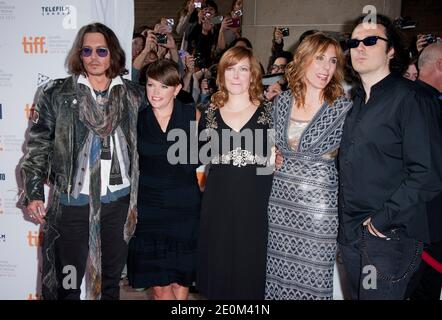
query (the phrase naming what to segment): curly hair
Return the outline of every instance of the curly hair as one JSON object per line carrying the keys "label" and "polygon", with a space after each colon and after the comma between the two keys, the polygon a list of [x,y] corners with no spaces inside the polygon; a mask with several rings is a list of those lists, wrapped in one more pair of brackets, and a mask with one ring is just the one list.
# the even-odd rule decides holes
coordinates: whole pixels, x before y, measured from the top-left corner
{"label": "curly hair", "polygon": [[218,91],[211,96],[211,103],[220,108],[224,106],[230,96],[225,85],[225,73],[226,69],[236,64],[246,58],[250,60],[251,74],[251,82],[248,90],[250,101],[255,104],[260,104],[262,100],[263,87],[262,84],[262,74],[260,64],[250,49],[243,47],[232,47],[224,53],[218,65],[217,78],[216,83],[218,87]]}
{"label": "curly hair", "polygon": [[330,81],[322,91],[321,98],[330,105],[340,96],[344,94],[342,83],[344,79],[344,74],[345,58],[339,43],[333,38],[328,36],[321,32],[318,32],[306,37],[300,44],[295,53],[293,61],[288,64],[286,70],[285,74],[288,82],[288,86],[292,92],[295,102],[297,108],[301,107],[305,104],[306,86],[305,79],[306,69],[312,64],[315,55],[324,53],[330,45],[336,49],[337,61],[336,69]]}

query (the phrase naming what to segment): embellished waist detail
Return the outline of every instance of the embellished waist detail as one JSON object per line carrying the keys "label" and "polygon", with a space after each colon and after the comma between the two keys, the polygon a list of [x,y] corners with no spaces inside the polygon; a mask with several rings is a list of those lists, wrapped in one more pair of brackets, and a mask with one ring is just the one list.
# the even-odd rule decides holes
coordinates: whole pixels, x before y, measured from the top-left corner
{"label": "embellished waist detail", "polygon": [[262,156],[257,155],[247,150],[244,150],[239,147],[225,154],[218,155],[213,157],[211,161],[212,164],[231,164],[238,167],[243,167],[247,165],[255,165],[253,164],[262,165],[266,165],[267,162],[267,158]]}

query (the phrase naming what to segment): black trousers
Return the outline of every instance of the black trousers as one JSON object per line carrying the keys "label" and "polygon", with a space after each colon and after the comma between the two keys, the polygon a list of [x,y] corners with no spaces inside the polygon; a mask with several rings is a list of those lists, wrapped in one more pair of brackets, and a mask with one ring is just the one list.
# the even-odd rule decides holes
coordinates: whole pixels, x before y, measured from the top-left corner
{"label": "black trousers", "polygon": [[[88,255],[89,221],[89,205],[83,206],[66,206],[60,205],[61,214],[60,221],[58,230],[61,236],[55,241],[55,255],[56,271],[58,283],[58,298],[62,300],[79,300],[81,292],[80,287],[85,272]],[[127,256],[127,245],[124,239],[123,233],[129,205],[129,196],[125,196],[114,202],[106,204],[101,203],[101,217],[102,285],[101,300],[115,300],[119,299],[119,283],[122,271],[126,262]],[[74,277],[72,271],[75,271]]]}
{"label": "black trousers", "polygon": [[346,245],[340,244],[340,249],[346,273],[348,298],[354,300],[402,300],[405,298],[407,286],[420,263],[422,250],[422,243],[406,236],[405,233],[398,229],[388,231],[384,233],[389,239],[388,240],[376,237],[370,234],[366,228],[364,228],[360,237],[356,242]]}

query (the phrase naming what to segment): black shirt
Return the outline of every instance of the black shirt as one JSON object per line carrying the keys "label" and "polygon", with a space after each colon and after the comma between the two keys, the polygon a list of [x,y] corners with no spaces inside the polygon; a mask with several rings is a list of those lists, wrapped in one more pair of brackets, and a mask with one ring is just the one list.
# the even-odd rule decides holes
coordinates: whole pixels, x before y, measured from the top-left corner
{"label": "black shirt", "polygon": [[[432,200],[427,204],[427,216],[429,225],[430,237],[431,242],[438,242],[442,240],[442,193],[438,193],[440,194]],[[441,108],[442,108],[442,100],[439,99],[440,93],[437,89],[426,83],[417,79],[416,83],[433,96],[437,99]],[[442,259],[439,252],[439,256],[437,256],[432,254],[433,257],[437,257],[438,259]]]}
{"label": "black shirt", "polygon": [[361,89],[357,90],[352,110],[348,114],[344,126],[339,159],[340,181],[339,204],[339,213],[340,223],[338,241],[345,244],[355,241],[360,236],[363,221],[370,217],[375,228],[382,232],[394,228],[402,228],[413,238],[429,241],[425,203],[437,195],[442,188],[441,179],[442,140],[439,126],[440,116],[440,109],[436,100],[416,84],[402,77],[390,74],[371,88],[370,99],[365,104],[365,91]]}

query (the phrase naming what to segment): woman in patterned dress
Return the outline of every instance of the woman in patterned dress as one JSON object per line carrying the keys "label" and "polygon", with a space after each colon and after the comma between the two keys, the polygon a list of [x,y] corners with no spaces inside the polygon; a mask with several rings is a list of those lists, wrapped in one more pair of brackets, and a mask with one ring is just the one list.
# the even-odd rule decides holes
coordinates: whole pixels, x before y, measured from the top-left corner
{"label": "woman in patterned dress", "polygon": [[345,98],[342,86],[344,61],[343,53],[337,41],[321,33],[317,33],[306,38],[297,49],[293,62],[289,64],[286,73],[290,90],[283,92],[274,102],[274,124],[276,145],[284,157],[283,165],[275,171],[268,209],[268,221],[269,225],[267,254],[266,299],[288,300],[293,299],[332,299],[333,289],[333,274],[337,243],[338,221],[338,176],[336,164],[336,158],[341,139],[342,129],[346,114],[351,107],[351,102]]}

